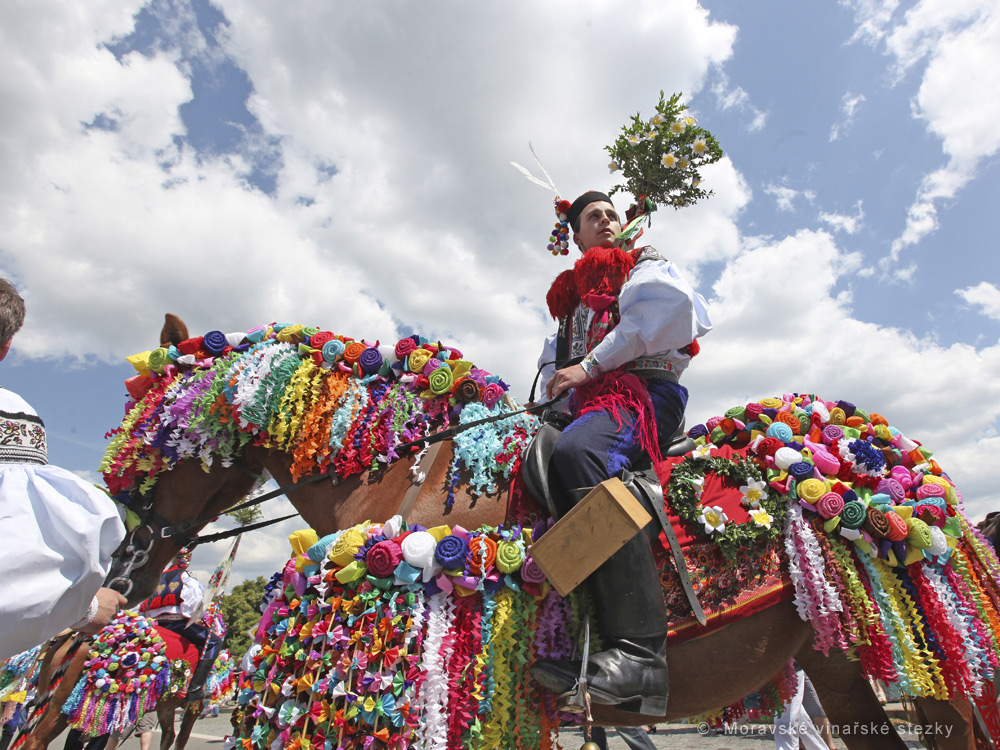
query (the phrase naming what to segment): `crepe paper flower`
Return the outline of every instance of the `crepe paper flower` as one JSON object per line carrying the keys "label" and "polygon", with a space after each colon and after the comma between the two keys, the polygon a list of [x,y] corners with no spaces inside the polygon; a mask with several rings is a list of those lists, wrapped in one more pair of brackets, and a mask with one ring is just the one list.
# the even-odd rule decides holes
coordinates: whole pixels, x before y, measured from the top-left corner
{"label": "crepe paper flower", "polygon": [[257,724],[252,731],[250,739],[253,744],[259,746],[263,742],[265,735],[266,727],[265,725]]}
{"label": "crepe paper flower", "polygon": [[705,477],[700,475],[700,477],[689,479],[694,491],[694,497],[699,500],[703,496]]}
{"label": "crepe paper flower", "polygon": [[392,575],[398,565],[403,559],[403,554],[398,544],[390,539],[378,542],[369,549],[366,558],[367,567],[370,574],[379,578],[386,578]]}
{"label": "crepe paper flower", "polygon": [[770,529],[773,521],[773,516],[764,509],[760,508],[755,508],[749,511],[750,516],[756,525],[769,529]]}
{"label": "crepe paper flower", "polygon": [[729,520],[727,515],[720,506],[710,506],[704,508],[702,513],[698,516],[698,522],[702,523],[706,534],[710,534],[724,531],[726,524]]}
{"label": "crepe paper flower", "polygon": [[692,144],[691,148],[693,152],[697,156],[703,156],[707,153],[708,146],[704,138],[697,138]]}
{"label": "crepe paper flower", "polygon": [[685,131],[687,127],[687,123],[683,120],[679,120],[673,122],[670,126],[670,132],[676,135],[680,135]]}
{"label": "crepe paper flower", "polygon": [[366,534],[362,528],[355,526],[341,534],[330,550],[328,554],[329,559],[340,567],[345,566],[353,562],[358,551],[364,544],[366,540]]}
{"label": "crepe paper flower", "polygon": [[656,127],[659,127],[667,123],[667,118],[663,114],[658,112],[650,120],[650,124]]}
{"label": "crepe paper flower", "polygon": [[613,173],[620,170],[620,166],[614,161],[611,161],[608,166],[610,172]]}
{"label": "crepe paper flower", "polygon": [[524,552],[522,542],[504,541],[497,543],[496,567],[503,573],[511,573],[521,568],[524,560]]}
{"label": "crepe paper flower", "polygon": [[344,342],[334,339],[324,343],[321,348],[321,355],[324,360],[329,363],[336,363],[338,359],[342,356],[346,348]]}
{"label": "crepe paper flower", "polygon": [[692,457],[697,458],[708,458],[712,457],[712,452],[716,447],[713,443],[707,442],[703,445],[697,446],[691,453]]}
{"label": "crepe paper flower", "polygon": [[765,481],[761,480],[749,480],[747,484],[739,488],[742,494],[741,502],[746,505],[753,508],[758,508],[762,499],[767,491],[767,485]]}
{"label": "crepe paper flower", "polygon": [[466,559],[468,552],[468,544],[464,538],[454,535],[449,535],[442,539],[437,545],[435,551],[435,560],[446,570],[459,570],[464,568]]}
{"label": "crepe paper flower", "polygon": [[[428,375],[431,394],[442,395],[446,393],[451,389],[453,382],[453,372],[448,364],[437,360],[441,364]],[[425,373],[427,368],[425,364]]]}
{"label": "crepe paper flower", "polygon": [[627,136],[627,140],[634,145],[640,143],[641,140],[640,137],[634,134],[630,134]]}
{"label": "crepe paper flower", "polygon": [[483,389],[481,397],[482,404],[491,410],[503,397],[506,390],[497,383],[488,383]]}
{"label": "crepe paper flower", "polygon": [[672,152],[668,152],[662,156],[661,161],[663,165],[668,168],[676,168],[678,165],[678,159],[676,155]]}

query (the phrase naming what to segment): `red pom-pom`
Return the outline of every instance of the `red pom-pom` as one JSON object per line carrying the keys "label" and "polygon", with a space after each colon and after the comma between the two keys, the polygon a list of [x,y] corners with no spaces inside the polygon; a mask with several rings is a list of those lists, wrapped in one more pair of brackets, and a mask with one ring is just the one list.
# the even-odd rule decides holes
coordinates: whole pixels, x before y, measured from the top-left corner
{"label": "red pom-pom", "polygon": [[556,203],[556,210],[557,214],[568,214],[571,207],[571,202],[567,200],[561,200]]}
{"label": "red pom-pom", "polygon": [[558,320],[572,313],[580,303],[580,296],[577,291],[574,270],[568,269],[558,275],[552,284],[546,296],[547,306],[552,317]]}
{"label": "red pom-pom", "polygon": [[700,353],[700,345],[697,339],[695,340],[681,350],[690,357],[694,357]]}
{"label": "red pom-pom", "polygon": [[589,293],[617,295],[635,264],[634,258],[626,251],[617,247],[595,247],[587,251],[581,259],[577,261],[574,267],[576,279],[577,292],[581,298]]}

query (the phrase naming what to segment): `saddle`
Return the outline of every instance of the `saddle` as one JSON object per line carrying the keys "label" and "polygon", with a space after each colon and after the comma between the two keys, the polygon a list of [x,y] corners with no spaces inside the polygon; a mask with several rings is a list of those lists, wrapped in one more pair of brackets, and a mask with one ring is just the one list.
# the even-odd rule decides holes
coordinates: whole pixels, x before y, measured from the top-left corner
{"label": "saddle", "polygon": [[[699,602],[690,578],[682,549],[666,512],[663,491],[650,458],[647,454],[635,463],[631,471],[623,470],[617,475],[641,505],[657,519],[669,545],[680,583],[692,612],[699,623],[705,626],[707,618]],[[548,409],[542,416],[543,424],[529,445],[522,460],[521,477],[526,488],[538,503],[554,520],[560,517],[554,498],[559,491],[551,471],[551,461],[556,443],[562,431],[571,421],[568,415]],[[673,433],[660,441],[660,452],[663,457],[675,457],[684,455],[696,447],[694,441],[684,433],[684,419]]]}
{"label": "saddle", "polygon": [[[550,465],[556,443],[562,431],[571,421],[570,417],[562,412],[547,409],[542,416],[543,423],[525,452],[522,460],[521,477],[525,486],[538,504],[553,518],[558,518],[559,514],[554,498],[558,492]],[[660,452],[664,458],[684,455],[696,447],[694,441],[685,433],[685,421],[683,420],[673,433],[660,441]],[[631,476],[645,483],[653,483],[662,500],[662,492],[649,456],[645,455],[632,466]]]}

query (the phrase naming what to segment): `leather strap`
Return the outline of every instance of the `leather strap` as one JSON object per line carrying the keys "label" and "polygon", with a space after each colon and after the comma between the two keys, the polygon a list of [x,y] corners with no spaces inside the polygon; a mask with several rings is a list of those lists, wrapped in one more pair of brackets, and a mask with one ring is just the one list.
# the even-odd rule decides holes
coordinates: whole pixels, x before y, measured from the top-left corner
{"label": "leather strap", "polygon": [[[689,605],[697,621],[703,626],[707,624],[707,618],[694,590],[686,564],[686,560],[672,525],[666,513],[663,492],[659,482],[650,480],[643,475],[632,475],[631,480],[645,496],[655,512],[669,544],[679,579]],[[635,481],[641,477],[642,481]]]}
{"label": "leather strap", "polygon": [[[396,513],[401,516],[403,521],[407,521],[409,514],[414,506],[424,486],[424,482],[412,482],[406,493]],[[426,477],[430,472],[445,441],[439,441],[431,444],[417,467],[417,476],[423,471]]]}

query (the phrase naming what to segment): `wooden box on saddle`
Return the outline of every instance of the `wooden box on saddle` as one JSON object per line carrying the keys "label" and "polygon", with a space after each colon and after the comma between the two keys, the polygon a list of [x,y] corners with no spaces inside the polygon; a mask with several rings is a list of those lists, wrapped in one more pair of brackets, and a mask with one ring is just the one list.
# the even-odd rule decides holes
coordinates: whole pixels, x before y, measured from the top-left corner
{"label": "wooden box on saddle", "polygon": [[612,478],[600,484],[546,532],[531,548],[531,555],[559,594],[565,596],[575,588],[653,519],[618,478]]}

